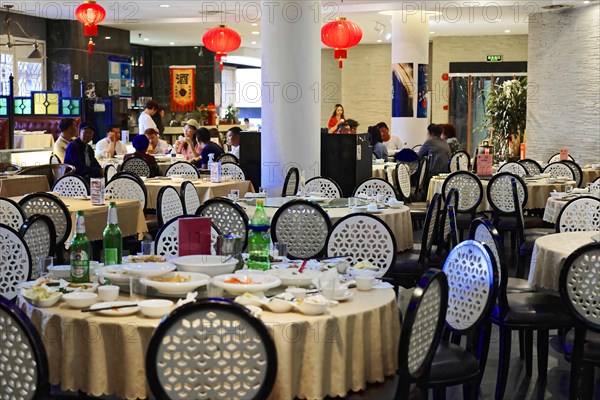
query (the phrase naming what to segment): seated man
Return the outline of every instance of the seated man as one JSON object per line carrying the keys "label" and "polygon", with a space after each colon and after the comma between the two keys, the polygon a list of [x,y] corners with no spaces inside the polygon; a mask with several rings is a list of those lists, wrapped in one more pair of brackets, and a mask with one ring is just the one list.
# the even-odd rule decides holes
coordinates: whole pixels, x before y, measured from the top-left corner
{"label": "seated man", "polygon": [[53,149],[53,154],[59,157],[60,161],[63,162],[65,157],[66,148],[73,139],[77,137],[77,128],[76,121],[72,118],[65,118],[60,121],[59,125],[61,133],[54,144]]}
{"label": "seated man", "polygon": [[239,159],[240,143],[240,136],[241,128],[237,127],[232,127],[227,133],[227,139],[230,150],[228,151]]}
{"label": "seated man", "polygon": [[145,136],[149,139],[150,144],[147,150],[147,154],[166,154],[170,149],[169,144],[164,140],[160,139],[157,131],[153,128],[149,128],[144,132]]}
{"label": "seated man", "polygon": [[351,132],[351,128],[348,122],[344,121],[338,124],[336,132],[338,134],[350,134]]}
{"label": "seated man", "polygon": [[103,171],[95,157],[93,149],[89,144],[92,141],[95,131],[94,127],[88,123],[82,123],[79,127],[79,136],[67,146],[65,156],[64,163],[76,166],[76,173],[88,181],[91,178],[98,178],[103,176]]}
{"label": "seated man", "polygon": [[211,139],[209,130],[203,127],[198,130],[198,135],[203,147],[200,156],[200,167],[205,170],[208,166],[209,154],[214,154],[213,160],[216,160],[220,155],[224,153],[223,149],[218,145],[212,142]]}
{"label": "seated man", "polygon": [[450,147],[445,141],[441,139],[441,125],[431,124],[427,127],[428,133],[428,139],[424,142],[419,151],[418,156],[421,158],[425,156],[430,156],[430,160],[428,170],[428,177],[434,176],[440,173],[445,173],[449,171],[449,166],[448,164],[452,154]]}
{"label": "seated man", "polygon": [[348,119],[346,122],[350,128],[350,134],[357,134],[357,130],[359,125],[360,125],[356,120],[352,119]]}
{"label": "seated man", "polygon": [[[124,157],[124,161],[130,158],[134,157],[138,157],[142,158],[147,161],[150,166],[151,172],[149,177],[153,177],[159,175],[159,170],[157,162],[154,156],[147,153],[150,143],[149,138],[145,135],[136,135],[132,141],[133,147],[137,150],[133,153],[127,154]],[[151,129],[147,129],[147,131]]]}
{"label": "seated man", "polygon": [[118,126],[114,125],[108,125],[106,128],[106,137],[96,143],[96,158],[103,157],[108,153],[108,158],[113,158],[117,155],[124,155],[128,152],[126,146],[121,140],[121,130]]}
{"label": "seated man", "polygon": [[384,144],[388,150],[388,153],[392,153],[402,148],[403,146],[401,139],[398,136],[390,134],[389,129],[386,123],[381,122],[376,125],[380,131],[382,139]]}

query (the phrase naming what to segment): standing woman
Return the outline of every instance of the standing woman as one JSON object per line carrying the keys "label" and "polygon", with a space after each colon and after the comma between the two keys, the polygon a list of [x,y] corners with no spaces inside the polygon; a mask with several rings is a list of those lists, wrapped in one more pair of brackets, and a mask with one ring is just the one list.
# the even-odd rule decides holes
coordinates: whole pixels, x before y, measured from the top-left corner
{"label": "standing woman", "polygon": [[181,154],[185,156],[186,160],[190,161],[194,161],[199,158],[202,148],[201,144],[197,141],[196,136],[196,132],[199,127],[199,123],[195,119],[191,119],[186,122],[184,129],[184,138],[180,138],[176,143],[176,153]]}
{"label": "standing woman", "polygon": [[343,106],[340,104],[336,104],[328,123],[328,129],[330,133],[334,133],[336,130],[339,123],[345,121],[344,110]]}

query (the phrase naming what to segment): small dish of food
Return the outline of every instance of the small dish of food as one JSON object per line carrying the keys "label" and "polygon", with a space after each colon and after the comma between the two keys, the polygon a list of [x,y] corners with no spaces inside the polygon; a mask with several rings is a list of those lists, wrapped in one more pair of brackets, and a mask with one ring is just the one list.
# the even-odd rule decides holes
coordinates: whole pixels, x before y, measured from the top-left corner
{"label": "small dish of food", "polygon": [[21,294],[29,303],[37,307],[43,308],[46,307],[50,307],[54,305],[58,302],[62,295],[62,293],[57,291],[52,291],[44,287],[39,286],[37,287],[33,287],[29,289],[22,289]]}

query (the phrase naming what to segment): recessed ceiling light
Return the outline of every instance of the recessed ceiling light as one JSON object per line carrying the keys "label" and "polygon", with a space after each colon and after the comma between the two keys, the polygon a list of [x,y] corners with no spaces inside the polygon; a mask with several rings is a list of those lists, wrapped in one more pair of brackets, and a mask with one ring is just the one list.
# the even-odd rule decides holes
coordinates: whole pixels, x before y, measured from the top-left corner
{"label": "recessed ceiling light", "polygon": [[261,33],[258,31],[252,31],[251,34],[255,35],[259,35]]}
{"label": "recessed ceiling light", "polygon": [[591,2],[588,0],[583,1],[584,4],[588,4]]}
{"label": "recessed ceiling light", "polygon": [[379,39],[375,42],[380,43],[383,41],[380,39]]}
{"label": "recessed ceiling light", "polygon": [[390,40],[392,36],[392,35],[391,33],[387,33],[385,37],[386,40]]}
{"label": "recessed ceiling light", "polygon": [[435,34],[435,32],[433,31],[428,32],[431,34]]}
{"label": "recessed ceiling light", "polygon": [[168,4],[160,4],[159,7],[162,8],[168,8],[171,6]]}
{"label": "recessed ceiling light", "polygon": [[255,45],[258,43],[256,41],[252,41],[251,44]]}
{"label": "recessed ceiling light", "polygon": [[252,23],[251,26],[258,26],[258,24],[256,23]]}
{"label": "recessed ceiling light", "polygon": [[144,41],[148,41],[151,39],[147,38],[143,38]]}
{"label": "recessed ceiling light", "polygon": [[173,42],[169,42],[169,46],[170,44],[172,46],[176,44]]}
{"label": "recessed ceiling light", "polygon": [[510,33],[511,31],[507,29],[508,30],[503,31],[506,33]]}
{"label": "recessed ceiling light", "polygon": [[110,40],[112,38],[110,36],[106,36],[105,38],[106,40]]}

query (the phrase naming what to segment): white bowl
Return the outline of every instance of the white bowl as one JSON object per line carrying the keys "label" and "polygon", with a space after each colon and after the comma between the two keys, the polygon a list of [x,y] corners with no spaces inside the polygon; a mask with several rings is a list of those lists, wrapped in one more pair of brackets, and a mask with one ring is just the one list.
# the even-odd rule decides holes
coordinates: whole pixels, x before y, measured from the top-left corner
{"label": "white bowl", "polygon": [[131,263],[129,264],[124,264],[123,267],[124,272],[134,275],[138,276],[147,277],[152,277],[162,275],[167,273],[176,269],[176,266],[170,263]]}
{"label": "white bowl", "polygon": [[113,266],[109,266],[96,269],[96,274],[100,277],[107,279],[114,284],[128,284],[130,276],[129,274],[125,273],[123,265],[117,265]]}
{"label": "white bowl", "polygon": [[142,313],[146,316],[152,318],[161,318],[170,312],[172,307],[174,303],[170,300],[156,299],[149,300],[145,300],[138,303]]}
{"label": "white bowl", "polygon": [[294,306],[294,304],[288,301],[282,299],[276,298],[272,298],[267,305],[268,308],[272,311],[276,313],[284,313],[288,312],[292,310]]}
{"label": "white bowl", "polygon": [[304,314],[309,315],[321,315],[327,310],[329,303],[325,301],[321,300],[318,301],[309,297],[304,299],[296,305],[297,309]]}
{"label": "white bowl", "polygon": [[283,286],[299,286],[303,287],[310,286],[312,283],[313,279],[321,275],[320,271],[309,269],[304,269],[302,273],[299,273],[299,268],[282,268],[278,269],[272,269],[267,272],[268,274],[280,279]]}
{"label": "white bowl", "polygon": [[[208,275],[200,273],[188,272],[171,272],[160,277],[146,278],[141,278],[140,284],[152,287],[164,294],[179,295],[183,295],[209,283],[211,279]],[[189,281],[185,282],[173,282],[157,281],[153,279],[174,278],[172,277],[179,276],[189,278]]]}
{"label": "white bowl", "polygon": [[48,266],[48,271],[57,279],[69,279],[70,277],[70,265],[54,265],[49,267]]}
{"label": "white bowl", "polygon": [[307,291],[305,288],[294,287],[290,287],[286,289],[286,292],[292,294],[295,299],[302,299],[306,297]]}
{"label": "white bowl", "polygon": [[176,265],[178,271],[193,272],[203,273],[211,277],[219,275],[233,272],[237,263],[237,258],[232,258],[225,263],[223,263],[229,256],[198,255],[191,255],[177,258],[170,261],[172,263]]}
{"label": "white bowl", "polygon": [[63,295],[63,298],[70,307],[75,308],[83,308],[88,307],[95,303],[98,296],[96,293],[86,292],[74,292]]}
{"label": "white bowl", "polygon": [[[212,279],[212,284],[229,292],[234,294],[253,293],[270,289],[281,285],[281,280],[270,275],[266,274],[257,274],[254,273],[250,274],[228,274],[216,276]],[[239,283],[231,282],[231,280],[243,282],[251,282],[249,283]]]}
{"label": "white bowl", "polygon": [[39,308],[50,307],[56,304],[62,296],[62,292],[51,292],[50,297],[46,299],[36,299],[30,296],[30,289],[22,289],[21,294],[29,303]]}
{"label": "white bowl", "polygon": [[116,301],[118,297],[120,288],[118,287],[120,286],[112,285],[105,285],[107,286],[102,286],[98,287],[98,294],[101,300],[105,302],[110,301]]}

